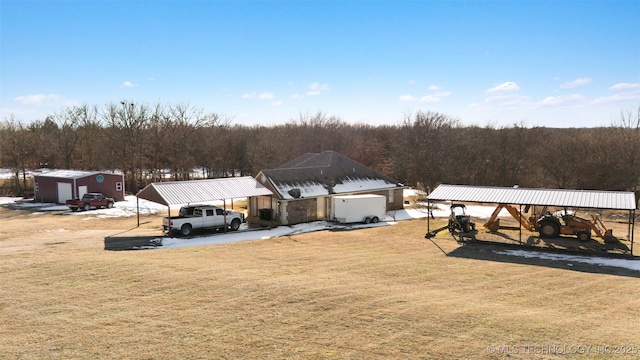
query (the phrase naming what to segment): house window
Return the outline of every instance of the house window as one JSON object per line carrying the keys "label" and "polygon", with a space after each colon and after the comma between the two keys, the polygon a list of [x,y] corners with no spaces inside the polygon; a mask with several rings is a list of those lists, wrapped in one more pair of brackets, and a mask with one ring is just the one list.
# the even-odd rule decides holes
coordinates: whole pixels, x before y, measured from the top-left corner
{"label": "house window", "polygon": [[389,191],[388,198],[388,203],[393,203],[395,202],[394,197],[394,189],[390,189]]}
{"label": "house window", "polygon": [[39,191],[39,183],[35,182],[37,183],[34,183],[34,191],[37,192]]}
{"label": "house window", "polygon": [[122,182],[116,182],[115,185],[116,191],[122,191]]}

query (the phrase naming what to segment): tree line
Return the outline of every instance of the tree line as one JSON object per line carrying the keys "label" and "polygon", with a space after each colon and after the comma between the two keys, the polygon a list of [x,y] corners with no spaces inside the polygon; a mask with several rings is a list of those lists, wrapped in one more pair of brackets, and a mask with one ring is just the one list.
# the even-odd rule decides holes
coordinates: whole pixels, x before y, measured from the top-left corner
{"label": "tree line", "polygon": [[102,107],[85,105],[68,107],[39,121],[25,123],[12,117],[0,123],[0,168],[10,168],[15,175],[14,180],[0,189],[5,194],[21,194],[30,187],[27,171],[41,168],[113,171],[124,172],[127,192],[135,193],[149,183],[167,180],[188,180],[194,177],[193,170],[198,169],[197,177],[210,178],[257,174],[260,170],[274,168],[302,154],[333,150],[409,185],[433,189],[438,183],[480,185],[640,191],[640,110],[621,114],[620,119],[606,128],[527,128],[519,124],[504,127],[486,126],[465,126],[457,119],[442,113],[419,111],[406,115],[398,125],[350,124],[326,113],[301,114],[283,124],[269,126],[232,124],[232,120],[216,113],[207,113],[188,104],[162,105],[123,101]]}

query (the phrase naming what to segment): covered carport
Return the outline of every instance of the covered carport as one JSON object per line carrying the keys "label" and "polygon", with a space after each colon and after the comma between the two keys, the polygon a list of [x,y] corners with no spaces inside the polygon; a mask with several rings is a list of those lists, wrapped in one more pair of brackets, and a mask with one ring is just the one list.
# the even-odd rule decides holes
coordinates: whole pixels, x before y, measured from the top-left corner
{"label": "covered carport", "polygon": [[[226,201],[231,199],[231,205],[233,209],[233,199],[254,197],[255,196],[270,196],[274,194],[271,191],[255,180],[253,177],[247,176],[243,177],[237,177],[199,180],[151,183],[136,194],[137,200],[139,204],[139,199],[143,199],[168,206],[168,216],[171,216],[171,206],[194,204],[201,204],[216,201],[222,201],[226,210]],[[139,205],[137,212],[139,217]]]}
{"label": "covered carport", "polygon": [[[475,186],[441,184],[432,192],[427,197],[429,209],[431,209],[432,202],[449,201],[467,202],[476,203],[507,204],[521,206],[549,206],[566,208],[616,210],[628,211],[629,216],[627,236],[631,243],[631,254],[633,252],[636,206],[636,200],[634,192],[587,190],[521,188],[517,187],[497,187]],[[429,216],[428,221],[428,232],[431,231]]]}

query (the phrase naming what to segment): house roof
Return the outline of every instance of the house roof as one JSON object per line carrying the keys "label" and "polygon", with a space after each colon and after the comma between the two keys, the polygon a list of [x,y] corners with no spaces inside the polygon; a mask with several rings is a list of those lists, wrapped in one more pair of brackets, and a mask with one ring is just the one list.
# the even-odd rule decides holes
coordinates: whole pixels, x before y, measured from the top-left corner
{"label": "house roof", "polygon": [[459,201],[483,203],[496,203],[526,205],[533,205],[601,209],[636,210],[636,200],[634,192],[586,190],[547,189],[470,186],[441,184],[427,196],[428,200],[451,201]]}
{"label": "house roof", "polygon": [[136,196],[143,199],[169,206],[171,205],[201,203],[218,200],[230,199],[264,195],[270,195],[273,193],[250,176],[201,180],[170,182],[165,182],[153,183],[138,192]]}
{"label": "house roof", "polygon": [[352,193],[393,188],[400,186],[397,180],[380,173],[334,151],[325,151],[321,153],[307,153],[284,164],[277,168],[260,171],[256,179],[273,190],[280,199],[292,200],[290,199],[324,196],[331,194]]}
{"label": "house roof", "polygon": [[[90,176],[103,173],[104,174],[109,174],[97,171],[72,170],[58,169],[60,170],[54,170],[44,171],[40,173],[34,173],[34,178],[35,176],[42,177],[50,177],[70,179],[76,179]],[[115,175],[121,175],[120,173]]]}

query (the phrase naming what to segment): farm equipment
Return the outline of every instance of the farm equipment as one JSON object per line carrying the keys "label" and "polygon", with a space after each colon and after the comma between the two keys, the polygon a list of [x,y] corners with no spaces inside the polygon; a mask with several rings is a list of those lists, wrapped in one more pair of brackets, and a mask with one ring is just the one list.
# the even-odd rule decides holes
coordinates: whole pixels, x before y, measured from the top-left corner
{"label": "farm equipment", "polygon": [[448,221],[447,225],[443,226],[427,233],[424,237],[428,239],[435,237],[441,231],[447,230],[454,236],[458,236],[461,238],[475,238],[476,230],[475,223],[471,221],[470,216],[466,214],[466,206],[463,204],[452,204],[450,208],[451,212]]}
{"label": "farm equipment", "polygon": [[500,229],[509,229],[516,230],[520,229],[519,227],[505,226],[501,226],[497,215],[502,209],[506,209],[521,225],[525,229],[534,232],[539,232],[540,236],[546,238],[554,238],[560,235],[574,235],[581,241],[585,242],[591,239],[592,232],[598,237],[602,238],[606,242],[614,242],[618,240],[612,235],[612,230],[606,228],[600,218],[593,214],[590,219],[585,219],[569,213],[566,209],[557,215],[554,215],[547,211],[547,206],[543,208],[539,216],[534,212],[527,218],[523,213],[528,212],[530,206],[526,206],[522,213],[512,205],[504,204],[499,204],[489,219],[483,226],[491,232],[496,232]]}
{"label": "farm equipment", "polygon": [[599,217],[592,215],[591,220],[578,217],[564,211],[561,217],[562,223],[558,217],[549,214],[545,215],[538,220],[538,230],[541,236],[547,238],[554,238],[560,235],[575,235],[581,241],[585,242],[590,240],[592,232],[597,236],[601,238],[606,242],[616,242],[617,240],[612,234],[612,230],[606,228]]}

